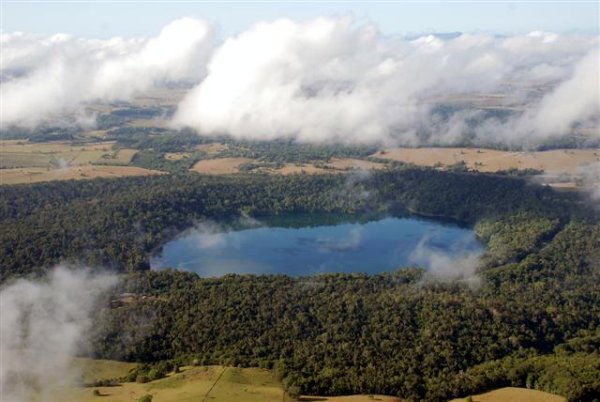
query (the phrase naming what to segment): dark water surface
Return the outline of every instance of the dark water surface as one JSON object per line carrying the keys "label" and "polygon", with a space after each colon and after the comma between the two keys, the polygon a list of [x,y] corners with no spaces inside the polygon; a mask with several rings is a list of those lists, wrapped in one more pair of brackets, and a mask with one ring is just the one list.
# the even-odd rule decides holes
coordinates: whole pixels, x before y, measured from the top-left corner
{"label": "dark water surface", "polygon": [[428,266],[438,261],[447,261],[479,253],[484,250],[471,229],[452,224],[411,217],[405,218],[388,217],[371,220],[356,218],[343,218],[328,216],[293,216],[273,218],[257,221],[244,220],[225,225],[207,222],[183,233],[175,239],[167,243],[151,263],[152,269],[176,268],[195,272],[204,277],[220,276],[228,273],[249,274],[284,274],[294,276],[302,276],[322,273],[345,272],[376,273],[410,265]]}

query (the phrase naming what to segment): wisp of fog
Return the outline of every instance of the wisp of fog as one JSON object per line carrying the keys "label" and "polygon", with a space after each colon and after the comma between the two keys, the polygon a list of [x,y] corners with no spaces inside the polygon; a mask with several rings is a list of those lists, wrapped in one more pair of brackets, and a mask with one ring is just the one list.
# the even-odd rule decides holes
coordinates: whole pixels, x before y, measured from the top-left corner
{"label": "wisp of fog", "polygon": [[50,272],[46,278],[34,281],[22,279],[0,289],[0,371],[0,400],[17,402],[33,400],[52,401],[52,390],[72,384],[76,380],[77,374],[72,367],[72,361],[82,343],[82,338],[90,324],[90,315],[101,295],[117,283],[116,275],[94,274],[84,269],[75,270],[59,267]]}
{"label": "wisp of fog", "polygon": [[459,281],[464,282],[473,287],[479,286],[481,280],[477,273],[477,269],[480,264],[481,251],[469,249],[466,242],[458,242],[449,250],[445,250],[434,247],[431,243],[432,235],[427,235],[421,239],[411,254],[410,259],[413,263],[419,266],[426,267],[426,272],[423,279],[425,281],[440,281],[444,282],[455,281]]}

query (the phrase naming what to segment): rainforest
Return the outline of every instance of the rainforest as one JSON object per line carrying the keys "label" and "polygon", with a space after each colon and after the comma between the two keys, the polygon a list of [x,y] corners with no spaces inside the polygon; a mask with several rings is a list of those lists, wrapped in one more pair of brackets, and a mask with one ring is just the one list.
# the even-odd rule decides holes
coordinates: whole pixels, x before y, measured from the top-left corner
{"label": "rainforest", "polygon": [[[91,357],[140,362],[140,373],[160,363],[163,367],[199,363],[268,368],[275,371],[286,388],[306,394],[325,395],[380,393],[415,400],[437,401],[505,386],[526,386],[567,396],[569,400],[586,401],[598,397],[597,355],[598,337],[599,298],[598,277],[600,226],[598,214],[581,195],[554,191],[520,178],[464,172],[443,172],[424,168],[404,167],[357,177],[341,175],[279,177],[266,175],[144,177],[0,187],[2,206],[2,282],[11,282],[15,276],[35,276],[56,265],[84,265],[121,272],[119,284],[106,295],[110,306],[93,313]],[[226,275],[204,277],[176,270],[150,271],[150,259],[160,247],[200,221],[333,213],[357,217],[376,213],[403,214],[448,220],[473,228],[485,248],[474,270],[457,282],[416,265],[375,273],[326,273],[318,275]]]}

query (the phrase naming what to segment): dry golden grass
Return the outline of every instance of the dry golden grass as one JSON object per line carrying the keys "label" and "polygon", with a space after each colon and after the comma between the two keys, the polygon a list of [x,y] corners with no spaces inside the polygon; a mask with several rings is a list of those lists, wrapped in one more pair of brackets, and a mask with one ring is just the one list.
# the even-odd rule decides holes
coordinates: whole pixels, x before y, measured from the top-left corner
{"label": "dry golden grass", "polygon": [[161,128],[165,128],[169,126],[169,121],[164,119],[160,119],[156,118],[157,119],[135,119],[128,122],[126,126],[135,127],[140,127]]}
{"label": "dry golden grass", "polygon": [[[144,384],[132,383],[123,383],[113,387],[65,387],[50,391],[50,395],[45,395],[46,399],[57,400],[65,402],[91,402],[100,400],[108,402],[134,402],[147,393],[153,396],[153,402],[189,402],[202,401],[225,402],[289,402],[293,400],[285,395],[280,383],[271,371],[258,368],[243,368],[216,366],[192,367],[181,367],[180,373],[171,373],[165,378]],[[106,379],[123,377],[135,364],[102,360],[76,359],[74,366],[88,379]],[[351,396],[327,397],[305,396],[299,400],[306,401],[355,402],[400,402],[400,398],[377,395],[353,395]],[[94,390],[98,390],[101,396],[94,396]]]}
{"label": "dry golden grass", "polygon": [[124,148],[118,150],[115,156],[115,158],[118,162],[118,163],[126,165],[130,163],[132,159],[138,151],[134,149],[130,149]]}
{"label": "dry golden grass", "polygon": [[[135,154],[139,152],[135,149],[125,148],[121,148],[113,151],[104,152],[94,159],[89,160],[87,164],[104,165],[111,165],[120,166],[129,165]],[[71,163],[71,165],[81,165],[84,163]]]}
{"label": "dry golden grass", "polygon": [[[346,158],[333,158],[321,168],[314,163],[286,163],[281,168],[260,167],[252,171],[259,173],[264,173],[285,175],[298,174],[324,174],[341,173],[350,170],[358,169],[362,170],[379,169],[383,169],[386,164],[356,159]],[[209,174],[232,174],[240,172],[239,166],[245,163],[255,163],[259,161],[249,158],[217,158],[204,160],[197,162],[190,170],[200,173]]]}
{"label": "dry golden grass", "polygon": [[318,174],[333,173],[336,171],[317,167],[311,164],[298,164],[286,163],[283,167],[276,169],[269,168],[261,169],[259,171],[274,174],[286,175],[297,174]]}
{"label": "dry golden grass", "polygon": [[106,137],[107,130],[90,130],[83,133],[83,136],[87,137],[104,138]]}
{"label": "dry golden grass", "polygon": [[[127,384],[111,387],[102,387],[86,388],[82,387],[72,388],[61,388],[54,390],[45,392],[44,398],[33,399],[31,402],[60,401],[63,402],[92,402],[96,401],[117,402],[136,402],[139,398],[147,393],[146,384],[126,383]],[[99,397],[93,394],[94,390],[98,390],[100,394]],[[159,398],[152,401],[159,401]]]}
{"label": "dry golden grass", "polygon": [[[105,141],[81,144],[64,141],[57,141],[38,143],[23,140],[21,141],[0,141],[0,168],[5,169],[28,168],[46,168],[53,169],[94,164],[113,165],[128,165],[137,151],[133,149],[125,149],[113,150],[114,141]],[[31,173],[39,173],[33,169]],[[15,174],[7,173],[11,177]]]}
{"label": "dry golden grass", "polygon": [[174,106],[180,103],[189,90],[185,88],[153,88],[137,94],[131,102],[132,105],[140,107],[167,106]]}
{"label": "dry golden grass", "polygon": [[68,141],[31,142],[27,140],[0,140],[0,153],[25,153],[48,154],[65,153],[91,151],[110,151],[115,141],[106,141],[81,144],[73,144]]}
{"label": "dry golden grass", "polygon": [[143,176],[161,174],[165,174],[163,172],[136,167],[124,166],[94,165],[85,165],[81,166],[71,166],[59,169],[54,169],[34,167],[30,168],[0,169],[0,185],[44,182],[58,180],[87,179],[103,177],[104,178],[111,178],[129,176]]}
{"label": "dry golden grass", "polygon": [[[293,401],[285,395],[280,383],[271,371],[258,368],[243,368],[216,366],[187,367],[181,367],[179,373],[171,373],[165,378],[144,384],[132,383],[124,383],[111,387],[65,387],[47,391],[43,400],[55,400],[65,402],[92,402],[100,400],[108,402],[134,402],[147,393],[153,396],[153,402],[187,402],[202,401],[225,402],[266,402]],[[471,397],[474,402],[566,402],[565,398],[547,393],[528,389],[507,387]],[[114,361],[86,359],[75,359],[73,366],[83,377],[86,381],[124,377],[136,364]],[[382,395],[354,395],[331,397],[311,396],[305,395],[298,400],[306,402],[401,402],[400,398]],[[98,390],[102,396],[94,396],[94,390]],[[465,399],[456,399],[451,402],[463,402]],[[42,402],[41,398],[33,400]]]}
{"label": "dry golden grass", "polygon": [[314,402],[320,401],[327,402],[401,402],[401,399],[396,397],[380,395],[351,395],[347,396],[325,397],[304,396],[299,399],[300,401],[309,402],[309,401]]}
{"label": "dry golden grass", "polygon": [[297,164],[287,163],[282,167],[277,169],[269,168],[261,168],[259,171],[268,173],[286,175],[295,174],[321,174],[342,173],[351,170],[377,170],[385,168],[385,164],[363,160],[350,158],[332,158],[331,160],[320,167],[317,163],[305,163]]}
{"label": "dry golden grass", "polygon": [[187,158],[189,158],[192,154],[188,152],[173,152],[171,153],[165,153],[164,156],[165,159],[170,161],[174,161],[181,160]]}
{"label": "dry golden grass", "polygon": [[116,153],[110,150],[109,151],[97,150],[86,150],[74,153],[58,154],[54,157],[61,161],[61,165],[77,166],[95,163],[109,163],[113,161],[109,158]]}
{"label": "dry golden grass", "polygon": [[332,158],[327,164],[335,169],[342,170],[354,169],[363,170],[379,170],[385,168],[385,164],[381,163],[364,160],[348,158]]}
{"label": "dry golden grass", "polygon": [[196,163],[190,170],[200,173],[207,174],[233,174],[239,172],[239,166],[244,163],[247,163],[255,161],[253,159],[245,158],[220,158],[218,159],[212,159],[202,160]]}
{"label": "dry golden grass", "polygon": [[31,167],[46,167],[51,166],[51,162],[55,157],[51,154],[35,154],[28,152],[23,153],[19,152],[4,153],[0,152],[0,168]]}
{"label": "dry golden grass", "polygon": [[216,142],[214,143],[197,145],[195,148],[196,150],[204,152],[209,155],[214,155],[226,150],[229,148],[227,144],[224,144]]}
{"label": "dry golden grass", "polygon": [[222,374],[208,395],[210,401],[211,400],[227,402],[232,401],[245,401],[278,402],[282,401],[284,394],[281,384],[270,370],[255,368],[242,368],[228,367],[223,369]]}
{"label": "dry golden grass", "polygon": [[[566,402],[566,398],[548,393],[524,388],[507,387],[478,395],[472,396],[473,402]],[[463,402],[465,399],[456,399],[450,402]]]}
{"label": "dry golden grass", "polygon": [[[192,402],[199,401],[230,402],[238,401],[251,402],[281,402],[284,398],[284,394],[280,384],[269,370],[254,368],[236,368],[217,366],[205,367],[183,367],[181,372],[176,374],[172,373],[165,378],[145,384],[131,383],[125,383],[112,387],[91,387],[87,388],[77,387],[59,389],[52,393],[49,398],[66,402],[90,402],[102,400],[108,402],[135,402],[142,396],[148,394],[153,395],[153,402]],[[103,370],[103,365],[110,364],[109,370],[116,374],[114,362],[98,361],[90,361],[96,369]],[[93,396],[94,390],[98,390],[102,396]],[[90,364],[89,360],[82,365]]]}
{"label": "dry golden grass", "polygon": [[576,182],[572,181],[569,181],[565,182],[560,182],[552,183],[548,183],[549,186],[558,189],[574,189],[578,187]]}
{"label": "dry golden grass", "polygon": [[520,169],[536,169],[543,170],[548,173],[557,174],[565,173],[574,175],[580,167],[600,160],[600,150],[596,149],[570,150],[555,150],[535,152],[512,152],[486,149],[466,148],[393,148],[378,152],[371,156],[379,158],[394,160],[424,166],[435,166],[439,164],[447,166],[464,161],[469,168],[475,170],[483,172],[494,172],[513,168]]}
{"label": "dry golden grass", "polygon": [[109,360],[82,358],[74,358],[72,366],[75,370],[82,375],[84,382],[91,382],[97,380],[104,380],[118,378],[122,377],[128,374],[129,371],[137,366],[137,363],[133,363]]}

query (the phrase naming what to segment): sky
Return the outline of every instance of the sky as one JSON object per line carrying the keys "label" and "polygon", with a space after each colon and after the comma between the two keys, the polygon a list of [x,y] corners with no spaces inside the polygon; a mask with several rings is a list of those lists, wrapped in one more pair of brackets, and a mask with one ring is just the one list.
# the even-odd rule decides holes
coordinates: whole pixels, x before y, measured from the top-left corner
{"label": "sky", "polygon": [[41,34],[66,33],[82,37],[103,39],[115,36],[147,36],[155,34],[170,21],[182,17],[193,17],[205,19],[216,24],[221,37],[231,36],[247,29],[257,22],[285,17],[297,19],[309,19],[321,16],[343,16],[350,15],[360,22],[375,22],[383,34],[402,34],[406,35],[431,32],[454,32],[514,34],[538,30],[562,33],[575,32],[598,33],[600,29],[599,3],[595,1],[580,2],[570,1],[566,2],[538,1],[494,2],[490,1],[434,2],[423,1],[415,2],[372,1],[368,2],[316,1],[178,1],[161,2],[153,1],[19,1],[3,0],[2,5],[2,33],[18,31]]}

